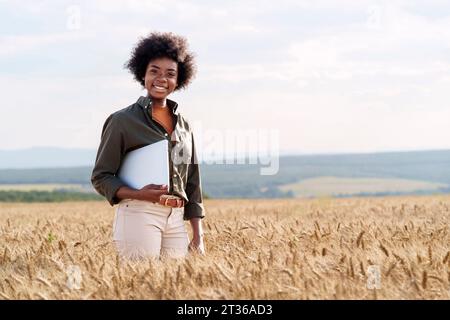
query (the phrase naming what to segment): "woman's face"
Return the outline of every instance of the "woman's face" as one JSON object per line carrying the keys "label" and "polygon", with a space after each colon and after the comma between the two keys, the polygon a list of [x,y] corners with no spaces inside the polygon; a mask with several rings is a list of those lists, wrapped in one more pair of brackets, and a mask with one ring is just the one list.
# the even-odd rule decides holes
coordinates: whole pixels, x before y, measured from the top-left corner
{"label": "woman's face", "polygon": [[164,56],[163,58],[158,58],[150,61],[147,67],[144,80],[145,82],[145,88],[147,89],[149,96],[155,99],[165,99],[169,94],[173,92],[176,87],[177,83],[177,79],[178,73],[177,63],[173,60]]}

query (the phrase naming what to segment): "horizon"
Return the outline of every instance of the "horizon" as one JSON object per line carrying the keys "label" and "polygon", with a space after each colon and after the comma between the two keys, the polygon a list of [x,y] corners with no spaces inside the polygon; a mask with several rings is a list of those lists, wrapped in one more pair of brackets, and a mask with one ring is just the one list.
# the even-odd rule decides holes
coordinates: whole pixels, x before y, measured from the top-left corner
{"label": "horizon", "polygon": [[[32,164],[33,160],[25,160],[26,164],[20,164],[20,159],[16,159],[8,158],[0,160],[0,170],[15,170],[64,168],[85,167],[89,167],[93,166],[95,162],[96,150],[92,148],[74,148],[35,146],[34,147],[19,149],[0,149],[0,153],[15,153],[39,151],[53,151],[62,153],[58,156],[64,156],[64,152],[76,153],[85,153],[83,154],[77,154],[82,157],[77,159],[70,158],[71,163],[67,164],[58,164],[61,160],[55,160],[52,156],[48,159],[42,158],[37,159],[38,165]],[[241,154],[236,157],[226,157],[222,158],[218,157],[204,158],[199,160],[199,164],[203,165],[258,165],[262,168],[268,168],[261,166],[266,165],[274,166],[277,168],[270,174],[276,174],[281,166],[279,160],[284,158],[297,157],[303,158],[310,157],[329,157],[352,156],[379,156],[393,154],[422,153],[450,152],[450,149],[430,149],[426,150],[396,150],[373,152],[347,153],[318,153],[314,154],[304,153],[280,153],[277,159],[271,159],[268,164],[267,158],[251,163],[249,154]],[[13,166],[4,164],[13,161]],[[51,164],[44,164],[47,162]]]}
{"label": "horizon", "polygon": [[[321,152],[313,153],[298,151],[280,150],[280,156],[291,155],[333,155],[356,154],[368,154],[391,153],[417,152],[450,151],[450,147],[446,148],[430,148],[404,149],[389,149],[371,150],[359,152],[357,151],[345,151],[345,150],[333,152]],[[32,146],[21,148],[0,148],[0,152],[12,152],[28,150],[37,149],[54,149],[67,150],[90,151],[97,151],[96,147],[87,148],[89,147],[68,147],[60,146],[40,145],[38,146]]]}
{"label": "horizon", "polygon": [[[280,150],[279,155],[282,156],[286,156],[293,155],[291,156],[302,155],[335,155],[358,154],[369,154],[392,153],[422,152],[446,151],[450,151],[450,147],[446,148],[431,148],[403,149],[382,149],[378,150],[358,151],[347,151],[345,150],[333,152],[320,152],[314,153],[298,151]],[[49,149],[73,151],[93,151],[97,152],[97,149],[94,147],[68,147],[60,146],[40,145],[36,146],[32,146],[21,148],[6,148],[0,149],[0,152],[14,152],[30,150],[36,149]],[[238,154],[248,154],[244,151]]]}

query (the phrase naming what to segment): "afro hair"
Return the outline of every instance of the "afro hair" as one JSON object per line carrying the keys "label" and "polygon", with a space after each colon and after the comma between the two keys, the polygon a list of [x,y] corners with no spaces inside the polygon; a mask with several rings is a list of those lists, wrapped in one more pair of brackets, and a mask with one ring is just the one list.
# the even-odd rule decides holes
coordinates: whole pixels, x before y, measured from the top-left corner
{"label": "afro hair", "polygon": [[135,80],[145,87],[144,78],[148,64],[151,60],[164,57],[170,58],[176,62],[178,66],[178,84],[175,90],[187,87],[194,77],[196,72],[196,64],[194,58],[194,54],[188,50],[188,44],[186,38],[169,32],[166,33],[154,32],[148,36],[140,39],[131,53],[131,58],[126,62],[125,66],[133,75]]}

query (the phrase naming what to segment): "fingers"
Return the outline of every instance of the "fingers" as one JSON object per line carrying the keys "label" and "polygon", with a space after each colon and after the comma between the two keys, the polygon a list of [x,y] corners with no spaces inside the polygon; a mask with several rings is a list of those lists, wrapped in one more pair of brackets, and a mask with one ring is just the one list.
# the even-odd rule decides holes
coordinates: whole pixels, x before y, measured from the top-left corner
{"label": "fingers", "polygon": [[205,251],[202,249],[198,247],[194,247],[190,246],[189,249],[190,252],[195,253],[202,255],[205,255]]}
{"label": "fingers", "polygon": [[164,184],[160,185],[154,184],[150,184],[145,186],[141,189],[161,190],[165,190],[166,191],[168,190],[168,186]]}
{"label": "fingers", "polygon": [[140,189],[143,191],[141,193],[144,201],[145,200],[150,201],[154,203],[160,203],[160,197],[168,193],[167,185],[165,189],[161,187],[162,185],[149,184]]}
{"label": "fingers", "polygon": [[203,255],[205,254],[205,249],[203,243],[198,244],[196,243],[193,240],[189,243],[188,250],[191,252],[197,253]]}
{"label": "fingers", "polygon": [[159,185],[153,184],[150,184],[146,185],[143,187],[141,188],[144,189],[154,189]]}
{"label": "fingers", "polygon": [[155,193],[159,195],[160,196],[165,195],[167,194],[167,190],[161,189],[163,190],[155,190]]}

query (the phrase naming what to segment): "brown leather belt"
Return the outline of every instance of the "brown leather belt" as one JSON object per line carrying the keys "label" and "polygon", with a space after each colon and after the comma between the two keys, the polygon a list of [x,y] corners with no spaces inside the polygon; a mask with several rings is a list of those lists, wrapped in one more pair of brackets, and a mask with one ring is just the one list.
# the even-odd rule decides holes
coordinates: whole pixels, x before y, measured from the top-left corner
{"label": "brown leather belt", "polygon": [[184,199],[174,195],[162,195],[160,198],[160,204],[161,204],[165,206],[179,208],[184,207],[185,203]]}

